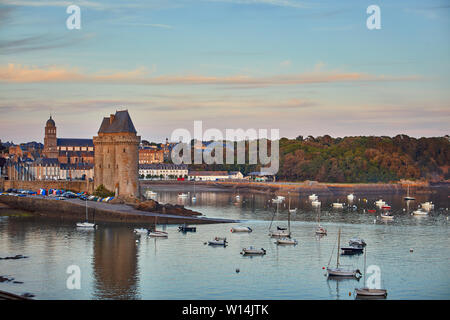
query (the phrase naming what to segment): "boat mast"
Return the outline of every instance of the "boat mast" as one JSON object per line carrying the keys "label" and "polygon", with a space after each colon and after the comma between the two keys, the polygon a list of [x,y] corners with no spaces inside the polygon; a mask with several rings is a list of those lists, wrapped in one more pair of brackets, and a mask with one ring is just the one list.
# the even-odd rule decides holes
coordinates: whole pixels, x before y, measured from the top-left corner
{"label": "boat mast", "polygon": [[337,256],[337,268],[339,268],[339,260],[340,244],[340,238],[341,230],[339,227],[338,236],[338,241]]}
{"label": "boat mast", "polygon": [[366,257],[367,247],[364,251],[364,272],[363,270],[364,274],[364,286],[362,287],[366,287]]}
{"label": "boat mast", "polygon": [[290,237],[291,232],[290,234],[290,210],[288,210],[288,234]]}
{"label": "boat mast", "polygon": [[88,213],[87,202],[87,198],[85,202],[86,214],[86,222],[88,222]]}

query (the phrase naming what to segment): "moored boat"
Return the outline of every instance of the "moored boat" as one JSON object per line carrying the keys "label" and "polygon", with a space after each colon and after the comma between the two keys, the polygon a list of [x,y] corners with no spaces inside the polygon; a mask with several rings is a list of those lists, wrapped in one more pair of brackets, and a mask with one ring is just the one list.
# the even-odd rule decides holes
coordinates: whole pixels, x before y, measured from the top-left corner
{"label": "moored boat", "polygon": [[252,232],[252,229],[250,227],[242,226],[231,227],[231,232]]}
{"label": "moored boat", "polygon": [[258,249],[257,249],[252,246],[251,246],[247,248],[243,248],[241,252],[242,255],[264,255],[266,254],[266,250],[262,248]]}
{"label": "moored boat", "polygon": [[280,238],[275,241],[276,244],[281,245],[297,245],[298,243],[299,242],[295,239],[287,238]]}

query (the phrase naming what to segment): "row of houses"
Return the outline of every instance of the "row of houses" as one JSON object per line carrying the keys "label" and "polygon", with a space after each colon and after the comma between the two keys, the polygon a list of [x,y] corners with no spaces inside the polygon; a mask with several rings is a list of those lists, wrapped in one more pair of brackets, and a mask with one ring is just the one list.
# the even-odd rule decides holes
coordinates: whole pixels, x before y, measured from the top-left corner
{"label": "row of houses", "polygon": [[178,165],[174,164],[139,164],[139,174],[141,179],[145,179],[162,178],[164,179],[183,178],[190,180],[203,181],[213,181],[231,179],[242,179],[244,178],[241,172],[235,171],[236,172],[220,171],[190,171],[187,165],[183,164]]}
{"label": "row of houses", "polygon": [[[94,165],[90,163],[62,163],[54,158],[40,158],[34,161],[29,160],[13,161],[6,161],[1,172],[12,180],[24,180],[28,181],[37,180],[85,180],[94,178]],[[183,164],[178,165],[174,164],[139,164],[139,175],[141,179],[172,179],[183,178],[188,180],[203,181],[208,181],[227,180],[231,179],[236,180],[244,179],[243,173],[236,171],[190,171],[187,165]]]}
{"label": "row of houses", "polygon": [[94,178],[94,165],[90,163],[78,163],[74,164],[70,163],[60,163],[58,159],[50,158],[40,158],[34,161],[25,160],[23,161],[7,161],[4,168],[5,173],[9,180],[15,180],[30,181],[37,180],[85,180]]}

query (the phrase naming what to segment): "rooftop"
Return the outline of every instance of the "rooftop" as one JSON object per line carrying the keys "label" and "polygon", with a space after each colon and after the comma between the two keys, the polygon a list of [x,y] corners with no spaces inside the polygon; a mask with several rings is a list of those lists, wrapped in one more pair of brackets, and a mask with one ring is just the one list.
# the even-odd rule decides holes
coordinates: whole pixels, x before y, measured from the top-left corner
{"label": "rooftop", "polygon": [[122,111],[116,111],[115,115],[110,115],[110,117],[106,117],[104,118],[100,127],[98,133],[137,133],[129,114],[127,109]]}

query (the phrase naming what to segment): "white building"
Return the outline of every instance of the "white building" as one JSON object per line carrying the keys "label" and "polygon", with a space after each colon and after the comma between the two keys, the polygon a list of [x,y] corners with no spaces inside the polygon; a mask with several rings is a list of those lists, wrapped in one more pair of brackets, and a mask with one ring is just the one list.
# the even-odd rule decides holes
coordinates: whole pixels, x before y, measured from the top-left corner
{"label": "white building", "polygon": [[174,164],[139,164],[139,176],[144,179],[153,178],[161,178],[161,177],[165,179],[170,178],[183,178],[188,176],[188,169],[187,165],[183,164],[178,165]]}

